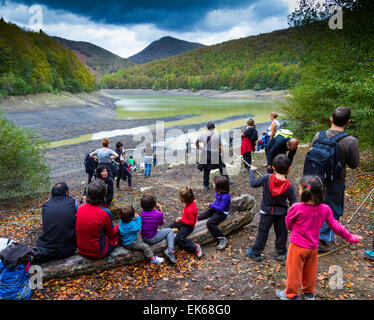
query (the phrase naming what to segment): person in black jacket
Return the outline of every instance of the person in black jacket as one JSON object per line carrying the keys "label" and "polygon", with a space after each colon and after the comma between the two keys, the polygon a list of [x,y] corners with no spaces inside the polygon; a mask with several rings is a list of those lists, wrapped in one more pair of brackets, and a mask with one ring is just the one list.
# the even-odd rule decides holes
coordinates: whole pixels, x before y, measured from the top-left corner
{"label": "person in black jacket", "polygon": [[294,156],[296,153],[298,145],[298,140],[295,138],[286,138],[280,135],[279,135],[272,139],[271,139],[266,147],[266,154],[268,169],[268,173],[272,173],[273,172],[272,165],[273,160],[277,155],[282,154],[286,154],[288,151],[288,157],[290,161],[290,165],[292,164]]}
{"label": "person in black jacket", "polygon": [[252,247],[248,250],[247,254],[256,261],[262,261],[261,253],[264,251],[271,226],[274,225],[276,237],[275,243],[277,258],[278,261],[285,261],[287,253],[287,236],[288,234],[285,219],[288,209],[288,201],[290,206],[297,201],[296,195],[293,187],[290,182],[286,177],[291,164],[289,159],[286,155],[282,154],[274,158],[273,164],[274,174],[267,174],[257,179],[254,178],[256,168],[251,165],[250,176],[250,183],[252,187],[263,187],[263,196],[260,211],[260,221],[258,227],[258,234],[255,242]]}
{"label": "person in black jacket", "polygon": [[76,228],[75,226],[76,220],[75,216],[78,208],[77,202],[69,196],[69,189],[65,182],[61,182],[54,185],[52,189],[52,198],[43,204],[42,211],[43,234],[37,239],[37,254],[34,260],[34,263],[38,263],[58,259],[62,259],[73,255],[76,250]]}
{"label": "person in black jacket", "polygon": [[120,156],[114,160],[118,163],[119,168],[117,176],[116,185],[118,190],[120,187],[120,179],[123,179],[125,182],[127,179],[129,188],[131,188],[132,182],[132,176],[128,169],[128,165],[125,161],[125,151],[122,143],[121,142],[117,142],[116,144],[116,148],[115,152]]}
{"label": "person in black jacket", "polygon": [[[88,184],[86,185],[90,184],[93,176],[97,167],[97,160],[89,156],[91,154],[87,154],[84,160],[85,170],[88,175]],[[94,151],[93,149],[92,153]]]}

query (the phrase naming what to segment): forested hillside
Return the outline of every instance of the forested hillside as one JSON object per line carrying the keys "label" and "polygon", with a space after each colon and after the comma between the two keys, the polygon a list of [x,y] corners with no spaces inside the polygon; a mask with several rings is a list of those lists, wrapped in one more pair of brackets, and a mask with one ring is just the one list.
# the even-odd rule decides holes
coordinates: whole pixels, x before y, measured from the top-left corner
{"label": "forested hillside", "polygon": [[[224,87],[236,89],[245,89],[249,88],[260,89],[268,88],[281,89],[293,87],[300,80],[300,56],[303,52],[304,48],[299,37],[299,32],[294,28],[284,29],[265,34],[229,41],[215,45],[193,50],[176,56],[151,62],[146,64],[119,71],[102,79],[101,86],[111,88],[152,88],[156,89],[165,88],[218,89]],[[311,29],[307,31],[311,40],[319,37]]]}
{"label": "forested hillside", "polygon": [[88,42],[80,41],[73,41],[58,37],[54,37],[55,39],[68,49],[73,50],[77,55],[78,59],[80,59],[82,63],[86,64],[92,71],[96,76],[97,80],[100,80],[104,75],[112,73],[124,68],[136,65],[137,64],[127,59],[122,58],[116,55],[111,52],[93,44]]}
{"label": "forested hillside", "polygon": [[71,92],[90,91],[96,88],[94,78],[86,67],[80,62],[72,51],[65,48],[54,39],[48,36],[41,31],[37,32],[26,31],[13,24],[0,19],[0,96],[25,94],[45,92],[57,92],[61,90],[66,90]]}
{"label": "forested hillside", "polygon": [[[316,23],[316,14],[311,6],[313,2],[304,0],[291,21],[295,26],[311,24],[319,26],[318,34],[322,35],[317,40],[313,42],[301,57],[301,63],[303,70],[299,85],[291,91],[292,97],[283,107],[283,111],[296,135],[310,141],[316,132],[328,128],[330,124],[330,117],[334,109],[339,106],[346,106],[350,108],[352,113],[352,120],[347,128],[348,132],[359,138],[360,146],[374,147],[374,131],[373,127],[374,113],[374,2],[370,0],[360,0],[353,2],[349,0],[335,0],[343,9],[343,29],[329,29],[327,20]],[[306,35],[299,33],[303,39],[308,39]],[[322,17],[327,15],[322,13]]]}

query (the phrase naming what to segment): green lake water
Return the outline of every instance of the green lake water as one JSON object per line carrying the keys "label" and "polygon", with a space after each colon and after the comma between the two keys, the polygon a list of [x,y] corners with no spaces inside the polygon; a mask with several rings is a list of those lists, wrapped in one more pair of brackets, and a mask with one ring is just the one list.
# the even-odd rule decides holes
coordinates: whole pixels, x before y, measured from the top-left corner
{"label": "green lake water", "polygon": [[[208,120],[216,121],[221,120],[223,122],[216,126],[217,130],[228,129],[232,129],[245,126],[246,122],[246,115],[252,115],[256,123],[262,123],[270,120],[270,112],[279,110],[279,105],[275,100],[236,98],[219,98],[196,96],[164,95],[145,94],[111,94],[116,100],[116,119],[150,119],[150,124],[146,127],[150,129],[155,129],[155,123],[151,119],[164,118],[165,124],[165,128],[188,125],[199,124],[205,125]],[[51,143],[50,147],[55,147],[65,145],[80,143],[85,141],[94,140],[99,136],[100,132],[92,132],[75,138],[57,141]],[[167,121],[169,117],[183,117],[183,119]],[[243,118],[237,119],[226,119],[239,116],[243,114]],[[114,128],[120,130],[129,128]],[[111,136],[110,131],[107,136]]]}

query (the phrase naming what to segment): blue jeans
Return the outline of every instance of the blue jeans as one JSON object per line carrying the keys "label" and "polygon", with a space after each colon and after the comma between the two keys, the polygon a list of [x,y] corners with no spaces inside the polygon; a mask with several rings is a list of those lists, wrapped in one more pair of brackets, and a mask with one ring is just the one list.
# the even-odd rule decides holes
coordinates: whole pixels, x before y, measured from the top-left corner
{"label": "blue jeans", "polygon": [[145,162],[144,167],[144,175],[147,176],[147,175],[150,176],[151,172],[152,163],[148,164]]}
{"label": "blue jeans", "polygon": [[[337,221],[343,215],[344,209],[344,201],[345,185],[339,182],[333,182],[331,186],[328,187],[324,203],[330,206],[330,207],[333,212],[333,216]],[[334,233],[329,227],[325,221],[320,231],[319,239],[328,242],[334,241]]]}
{"label": "blue jeans", "polygon": [[170,228],[163,228],[165,229],[158,230],[157,234],[152,238],[148,239],[143,238],[143,241],[148,244],[153,245],[160,242],[164,239],[166,238],[167,244],[170,251],[173,252],[174,250],[174,231]]}

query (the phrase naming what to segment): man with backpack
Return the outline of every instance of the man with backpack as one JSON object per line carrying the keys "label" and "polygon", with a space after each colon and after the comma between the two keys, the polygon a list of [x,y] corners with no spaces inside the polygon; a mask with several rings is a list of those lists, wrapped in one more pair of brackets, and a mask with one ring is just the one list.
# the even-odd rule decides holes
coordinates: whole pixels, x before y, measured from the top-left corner
{"label": "man with backpack", "polygon": [[[346,127],[350,122],[351,113],[349,108],[345,107],[339,107],[334,110],[331,120],[331,128],[326,131],[322,131],[316,134],[312,142],[312,147],[306,156],[304,167],[304,175],[317,175],[321,178],[325,185],[325,204],[329,205],[333,212],[335,220],[338,220],[343,215],[344,209],[345,180],[346,172],[346,165],[353,169],[357,168],[359,164],[359,156],[358,143],[357,139],[344,132]],[[325,222],[320,232],[319,252],[328,252],[334,249],[334,234]]]}

